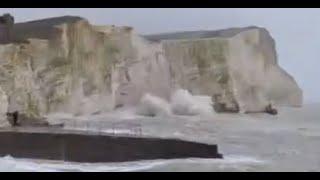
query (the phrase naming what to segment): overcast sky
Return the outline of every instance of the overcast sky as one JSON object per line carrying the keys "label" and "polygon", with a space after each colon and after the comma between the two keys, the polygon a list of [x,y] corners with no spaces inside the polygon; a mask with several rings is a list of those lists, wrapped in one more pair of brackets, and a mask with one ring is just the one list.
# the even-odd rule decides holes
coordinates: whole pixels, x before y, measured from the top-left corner
{"label": "overcast sky", "polygon": [[103,9],[80,9],[76,8],[72,9],[61,8],[57,9],[22,9],[24,8],[8,9],[4,8],[0,10],[1,14],[8,12],[15,16],[17,22],[64,15],[76,15],[84,17],[94,24],[103,24],[126,25],[132,26],[139,32],[146,34],[162,32],[185,30],[209,30],[232,27],[240,27],[254,25],[265,27],[270,31],[271,35],[275,38],[276,42],[279,60],[280,65],[295,78],[302,89],[303,89],[305,102],[320,102],[320,61],[319,57],[320,49],[320,9],[279,9],[245,9],[241,8],[237,9],[232,8],[228,9],[223,8],[203,9],[184,9],[166,8],[160,9],[149,8],[136,9],[138,8],[126,9],[119,8]]}

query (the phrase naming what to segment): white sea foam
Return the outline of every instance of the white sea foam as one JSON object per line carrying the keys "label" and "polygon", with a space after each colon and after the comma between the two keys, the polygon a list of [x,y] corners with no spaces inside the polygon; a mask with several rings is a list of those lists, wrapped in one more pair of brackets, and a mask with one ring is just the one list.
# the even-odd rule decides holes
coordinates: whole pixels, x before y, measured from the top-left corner
{"label": "white sea foam", "polygon": [[156,160],[136,161],[132,162],[110,163],[76,163],[57,161],[38,160],[32,159],[18,159],[8,156],[0,158],[0,171],[3,172],[11,171],[14,172],[50,172],[69,171],[92,172],[111,172],[142,171],[151,170],[154,168],[164,167],[168,166],[173,167],[181,163],[185,164],[187,169],[190,165],[190,171],[195,163],[199,165],[207,166],[214,165],[211,167],[215,168],[214,164],[215,165],[224,165],[224,169],[230,166],[239,166],[239,168],[245,164],[260,164],[265,162],[252,157],[236,156],[231,156],[224,159],[210,159],[192,158],[182,159],[160,160]]}

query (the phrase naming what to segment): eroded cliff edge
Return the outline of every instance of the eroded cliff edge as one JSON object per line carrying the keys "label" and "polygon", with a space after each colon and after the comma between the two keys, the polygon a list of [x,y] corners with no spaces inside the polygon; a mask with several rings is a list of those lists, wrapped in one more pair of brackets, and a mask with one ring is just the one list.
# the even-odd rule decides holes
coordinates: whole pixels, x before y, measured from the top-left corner
{"label": "eroded cliff edge", "polygon": [[10,40],[0,42],[0,75],[1,113],[4,117],[5,112],[17,110],[31,117],[43,116],[51,112],[66,112],[76,114],[85,114],[96,113],[111,110],[119,106],[136,105],[143,94],[147,92],[165,99],[169,99],[171,92],[178,88],[188,89],[191,93],[212,96],[218,93],[228,106],[238,105],[242,111],[259,111],[271,102],[277,105],[302,106],[302,92],[292,77],[278,66],[274,41],[265,29],[254,27],[205,32],[193,32],[148,36],[140,36],[130,27],[100,26],[91,25],[87,20],[79,17],[67,16],[15,24],[9,27],[4,24],[0,26],[0,37],[9,37],[4,34],[10,32]]}

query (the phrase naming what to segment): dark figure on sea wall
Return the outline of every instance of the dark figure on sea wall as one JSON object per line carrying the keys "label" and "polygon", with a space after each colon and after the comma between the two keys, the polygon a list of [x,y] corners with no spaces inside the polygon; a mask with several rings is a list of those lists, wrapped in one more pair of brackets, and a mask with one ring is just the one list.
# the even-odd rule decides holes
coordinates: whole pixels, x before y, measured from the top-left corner
{"label": "dark figure on sea wall", "polygon": [[[50,126],[48,122],[47,122],[45,118],[32,118],[27,116],[23,113],[19,113],[18,111],[13,111],[15,112],[7,112],[7,119],[8,121],[12,127],[21,126],[38,126],[36,127],[42,126],[42,127],[46,126]],[[59,127],[63,127],[63,124],[58,124],[56,125],[53,126]]]}
{"label": "dark figure on sea wall", "polygon": [[0,16],[0,43],[7,43],[13,40],[13,33],[14,17],[9,14],[5,14],[2,16]]}
{"label": "dark figure on sea wall", "polygon": [[18,123],[19,115],[18,111],[16,111],[11,113],[9,111],[7,114],[7,119],[11,125],[12,126],[19,126],[19,121]]}

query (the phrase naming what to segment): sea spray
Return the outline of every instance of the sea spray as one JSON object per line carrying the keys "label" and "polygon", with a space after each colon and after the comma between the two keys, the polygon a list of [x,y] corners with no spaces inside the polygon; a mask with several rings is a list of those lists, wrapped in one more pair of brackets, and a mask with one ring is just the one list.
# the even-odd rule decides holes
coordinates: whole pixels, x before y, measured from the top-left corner
{"label": "sea spray", "polygon": [[170,104],[168,102],[161,98],[147,93],[141,99],[139,104],[138,105],[136,112],[138,115],[151,116],[167,116],[171,114],[170,108]]}
{"label": "sea spray", "polygon": [[189,116],[200,115],[213,114],[212,106],[212,102],[210,96],[194,96],[186,90],[182,89],[178,89],[173,93],[169,102],[159,97],[149,94],[145,94],[141,99],[139,104],[138,104],[136,113],[139,115],[148,116],[159,116],[180,115]]}
{"label": "sea spray", "polygon": [[211,103],[212,105],[211,98],[208,96],[194,96],[191,94],[186,90],[182,89],[178,89],[172,94],[171,99],[171,110],[173,114],[180,115],[190,115],[188,116],[203,114],[208,114],[213,113]]}
{"label": "sea spray", "polygon": [[194,115],[198,114],[197,108],[193,97],[187,90],[179,89],[180,90],[176,90],[171,97],[171,109],[174,114],[179,115]]}

